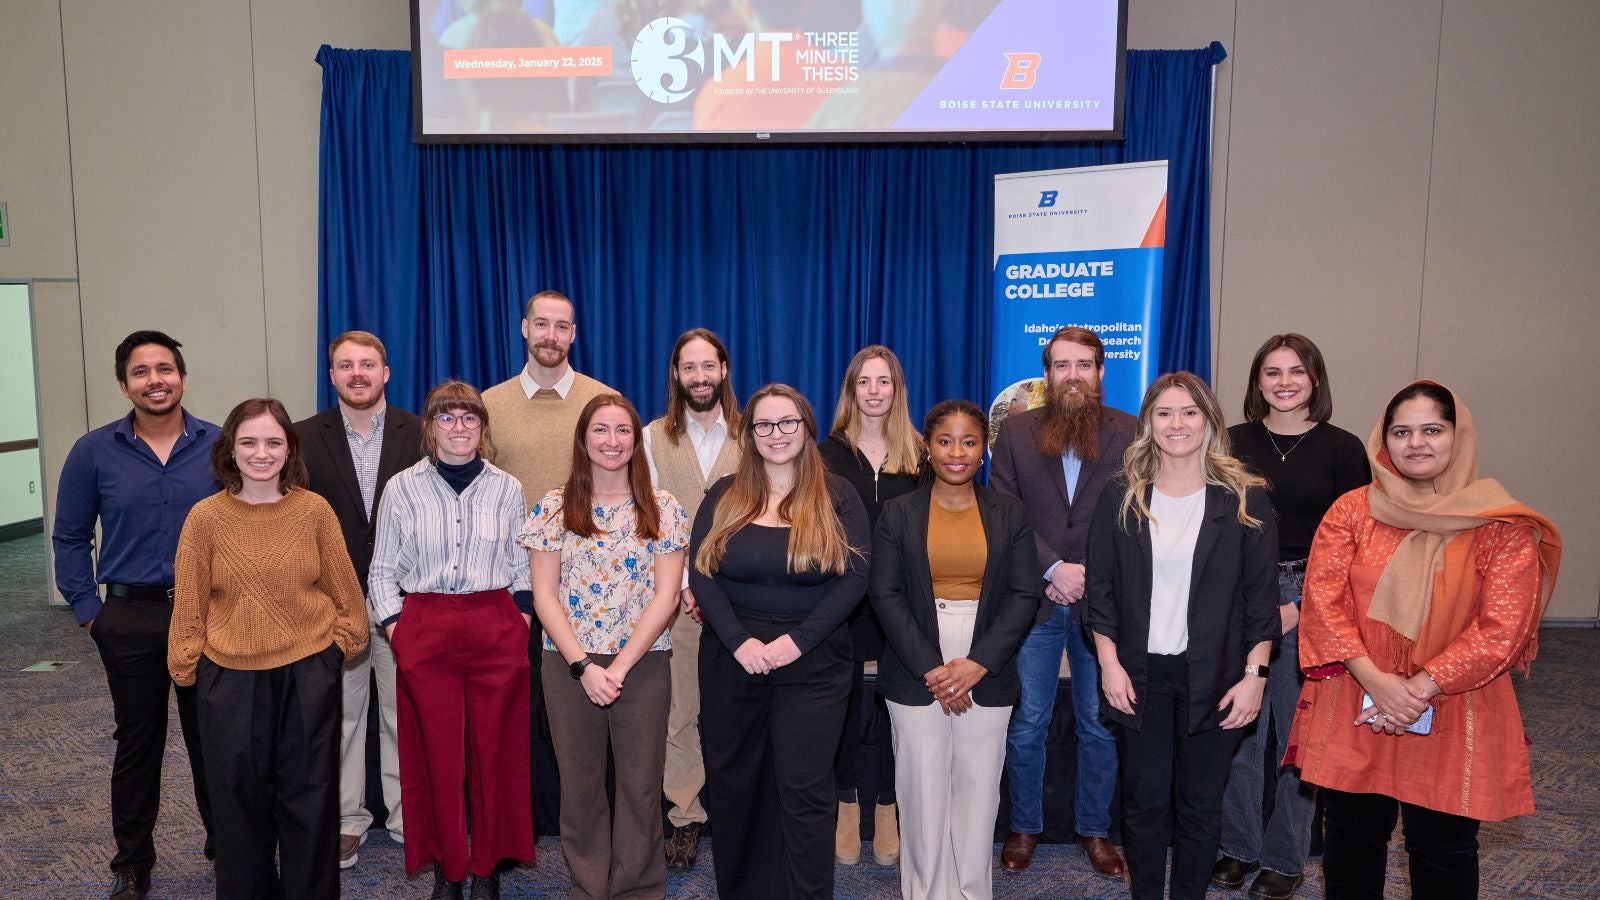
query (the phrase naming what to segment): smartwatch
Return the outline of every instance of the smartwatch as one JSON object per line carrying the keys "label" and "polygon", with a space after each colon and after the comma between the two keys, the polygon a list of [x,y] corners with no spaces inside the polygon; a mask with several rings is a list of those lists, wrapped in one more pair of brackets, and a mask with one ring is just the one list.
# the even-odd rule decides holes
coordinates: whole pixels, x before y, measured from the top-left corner
{"label": "smartwatch", "polygon": [[584,670],[594,662],[587,656],[585,656],[570,664],[569,669],[571,676],[574,680],[581,680]]}
{"label": "smartwatch", "polygon": [[1269,671],[1269,666],[1265,664],[1258,665],[1250,664],[1245,665],[1245,673],[1248,675],[1254,675],[1263,678],[1268,677]]}

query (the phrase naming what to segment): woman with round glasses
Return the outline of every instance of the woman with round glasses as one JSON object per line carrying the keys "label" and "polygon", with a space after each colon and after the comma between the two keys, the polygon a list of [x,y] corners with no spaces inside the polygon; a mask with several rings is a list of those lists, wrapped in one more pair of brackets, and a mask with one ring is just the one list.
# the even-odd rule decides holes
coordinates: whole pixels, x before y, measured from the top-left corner
{"label": "woman with round glasses", "polygon": [[[925,446],[909,415],[905,376],[896,355],[886,346],[871,345],[859,351],[847,367],[836,410],[832,433],[819,444],[822,460],[828,471],[852,483],[861,499],[870,526],[876,526],[882,505],[917,488]],[[864,661],[881,659],[886,638],[869,604],[863,600],[849,618],[855,663],[844,732],[835,759],[835,779],[839,810],[835,841],[836,860],[849,866],[859,861],[861,841],[857,767],[859,707],[863,695]],[[872,845],[874,860],[880,865],[895,865],[901,855],[896,803],[894,756],[887,710],[881,695],[875,702],[878,774]]]}
{"label": "woman with round glasses", "polygon": [[714,857],[719,895],[731,898],[830,898],[833,894],[835,805],[831,765],[843,727],[853,660],[845,619],[864,593],[870,535],[860,499],[848,483],[825,472],[815,441],[815,419],[806,398],[789,386],[774,383],[759,390],[748,400],[741,419],[741,454],[737,471],[713,485],[697,513],[690,545],[690,585],[715,638],[701,642],[700,681],[709,813],[717,828]]}
{"label": "woman with round glasses", "polygon": [[534,860],[530,778],[530,669],[527,647],[533,609],[528,556],[514,541],[527,509],[519,480],[489,463],[494,454],[487,411],[477,390],[459,381],[448,381],[431,390],[425,405],[424,459],[390,479],[379,506],[376,545],[369,578],[369,600],[374,617],[387,629],[396,659],[402,795],[406,825],[405,857],[408,874],[433,865],[436,898],[460,898],[467,871],[474,875],[472,897],[498,897],[501,862]]}

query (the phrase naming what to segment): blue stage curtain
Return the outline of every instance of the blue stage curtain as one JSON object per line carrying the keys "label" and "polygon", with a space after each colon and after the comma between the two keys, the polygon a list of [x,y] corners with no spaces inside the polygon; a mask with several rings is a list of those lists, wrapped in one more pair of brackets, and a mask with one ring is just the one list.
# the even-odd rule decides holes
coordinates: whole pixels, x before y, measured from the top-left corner
{"label": "blue stage curtain", "polygon": [[[664,410],[667,359],[673,337],[691,326],[709,326],[727,341],[741,398],[766,381],[789,381],[813,400],[825,431],[832,418],[844,367],[858,347],[881,342],[896,350],[905,365],[913,417],[941,398],[964,397],[987,403],[994,174],[1164,159],[1170,163],[1161,366],[1209,375],[1209,170],[1212,68],[1226,53],[1215,43],[1201,50],[1127,52],[1125,141],[993,144],[513,146],[413,145],[409,53],[321,48],[317,58],[324,71],[320,184],[319,338],[357,327],[377,332],[390,347],[390,401],[417,410],[431,384],[455,376],[483,388],[515,375],[527,357],[519,326],[524,299],[543,288],[562,290],[578,305],[573,365],[625,393],[648,419]],[[325,377],[319,377],[321,404],[336,400]]]}

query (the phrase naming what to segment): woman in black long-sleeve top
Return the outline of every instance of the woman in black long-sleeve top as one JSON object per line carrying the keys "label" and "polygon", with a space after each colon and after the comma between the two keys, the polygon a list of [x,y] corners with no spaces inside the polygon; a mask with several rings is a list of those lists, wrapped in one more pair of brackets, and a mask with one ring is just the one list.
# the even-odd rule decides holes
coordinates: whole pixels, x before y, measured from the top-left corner
{"label": "woman in black long-sleeve top", "polygon": [[1106,715],[1116,724],[1123,785],[1123,838],[1134,898],[1162,898],[1168,844],[1172,847],[1171,898],[1203,899],[1220,838],[1222,797],[1233,753],[1245,726],[1256,719],[1262,700],[1272,648],[1279,635],[1276,523],[1263,481],[1230,456],[1220,407],[1204,382],[1189,372],[1162,375],[1150,386],[1141,405],[1138,434],[1125,453],[1123,472],[1097,503],[1089,535],[1085,626],[1094,634]]}
{"label": "woman in black long-sleeve top", "polygon": [[908,899],[990,896],[993,836],[1009,718],[1021,692],[1015,656],[1036,615],[1042,586],[1033,535],[1019,500],[973,483],[983,458],[987,425],[983,411],[968,401],[944,401],[928,412],[925,429],[935,482],[886,504],[875,532],[869,593],[888,642],[878,668],[878,691],[888,702],[894,729],[898,794],[902,808],[902,896]]}
{"label": "woman in black long-sleeve top", "polygon": [[816,422],[806,399],[787,385],[768,385],[750,397],[741,420],[741,458],[737,471],[714,484],[701,504],[692,532],[690,585],[716,640],[702,641],[699,663],[709,814],[715,825],[714,856],[719,895],[728,898],[831,898],[835,807],[832,762],[843,725],[852,667],[850,636],[843,623],[865,589],[869,533],[858,495],[846,482],[824,471],[815,443]]}
{"label": "woman in black long-sleeve top", "polygon": [[[925,443],[910,418],[904,372],[895,354],[883,345],[870,345],[857,352],[846,369],[831,432],[818,446],[826,470],[845,479],[857,490],[870,525],[875,527],[884,503],[915,490],[924,474]],[[855,662],[844,731],[834,762],[839,809],[835,841],[836,861],[845,866],[858,863],[862,850],[858,758],[860,748],[865,661],[881,659],[885,636],[865,598],[848,618]],[[894,761],[888,716],[881,693],[866,717],[877,737],[878,784],[873,809],[872,850],[875,863],[888,866],[898,863],[900,852]]]}

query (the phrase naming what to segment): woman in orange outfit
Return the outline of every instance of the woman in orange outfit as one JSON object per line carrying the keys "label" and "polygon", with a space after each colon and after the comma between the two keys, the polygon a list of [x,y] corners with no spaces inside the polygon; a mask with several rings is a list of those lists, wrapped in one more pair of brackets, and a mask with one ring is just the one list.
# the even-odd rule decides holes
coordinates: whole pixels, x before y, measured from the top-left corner
{"label": "woman in orange outfit", "polygon": [[1301,664],[1307,675],[1286,761],[1301,766],[1303,780],[1321,786],[1325,814],[1324,875],[1328,898],[1383,897],[1387,843],[1397,819],[1403,816],[1414,896],[1476,897],[1478,881],[1477,838],[1478,825],[1534,811],[1526,740],[1508,669],[1527,667],[1536,653],[1536,630],[1555,581],[1561,552],[1559,533],[1547,519],[1513,500],[1497,481],[1477,477],[1477,439],[1471,417],[1452,391],[1422,380],[1396,394],[1367,444],[1375,481],[1338,499],[1324,518],[1313,542],[1305,579],[1300,641]]}

